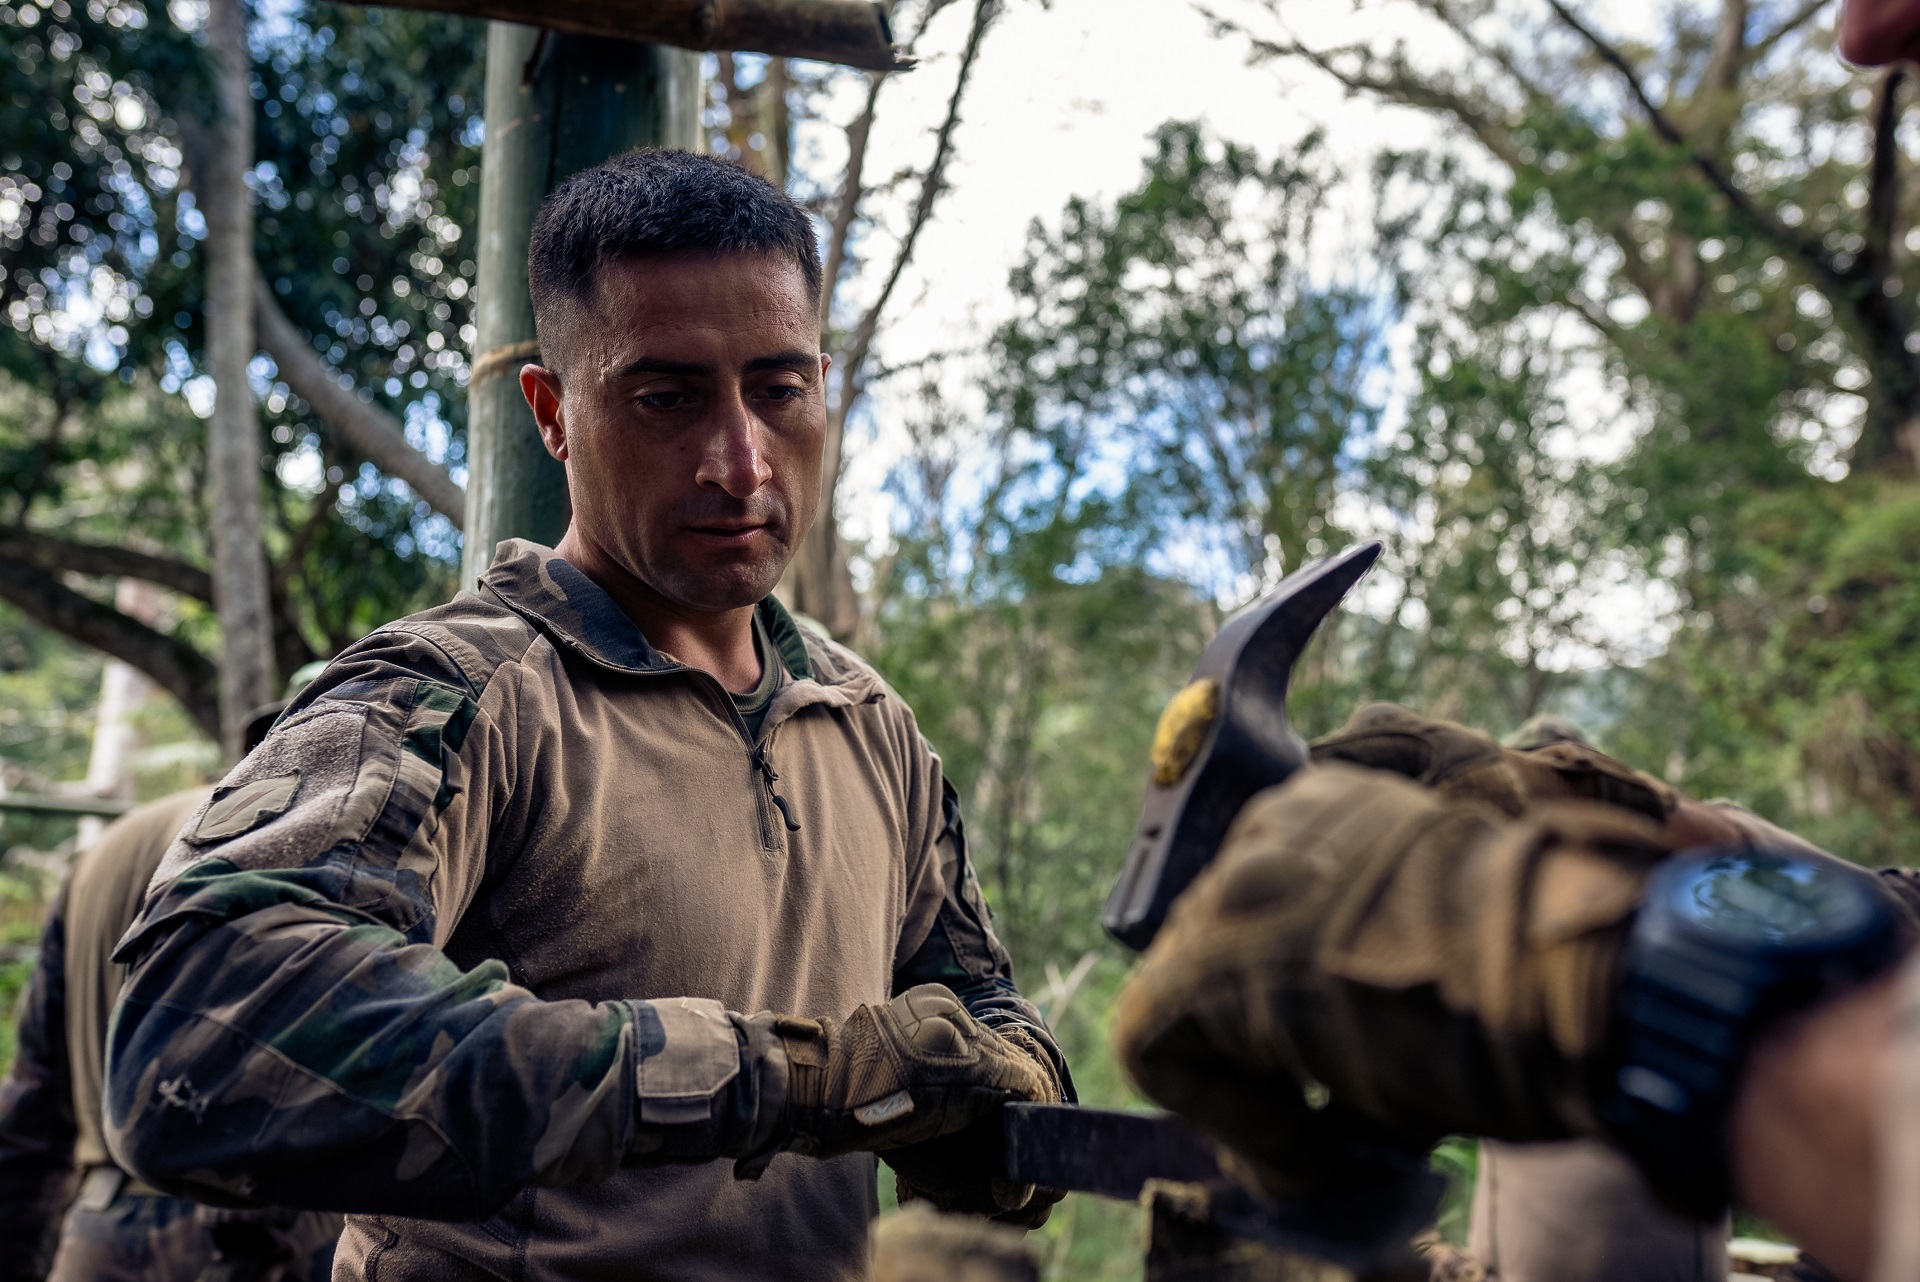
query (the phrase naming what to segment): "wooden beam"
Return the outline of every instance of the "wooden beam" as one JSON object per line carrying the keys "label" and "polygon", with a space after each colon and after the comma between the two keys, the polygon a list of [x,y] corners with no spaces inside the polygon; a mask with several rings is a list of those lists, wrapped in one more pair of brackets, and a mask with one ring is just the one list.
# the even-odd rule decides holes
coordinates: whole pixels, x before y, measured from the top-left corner
{"label": "wooden beam", "polygon": [[386,0],[396,7],[446,12],[585,35],[656,43],[696,50],[738,50],[837,63],[875,71],[905,70],[913,66],[913,60],[896,52],[883,8],[866,0]]}

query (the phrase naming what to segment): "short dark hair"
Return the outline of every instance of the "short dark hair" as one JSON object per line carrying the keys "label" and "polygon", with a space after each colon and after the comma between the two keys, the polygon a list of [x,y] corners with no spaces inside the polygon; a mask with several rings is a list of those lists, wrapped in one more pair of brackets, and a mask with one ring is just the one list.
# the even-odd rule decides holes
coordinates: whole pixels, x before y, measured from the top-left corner
{"label": "short dark hair", "polygon": [[[677,253],[737,254],[762,253],[790,258],[802,271],[811,298],[818,301],[823,275],[814,227],[809,215],[780,188],[734,162],[675,149],[637,149],[566,178],[542,203],[532,226],[528,258],[529,285],[537,329],[545,339],[556,304],[591,302],[597,272],[606,262]],[[559,353],[543,353],[550,363]]]}

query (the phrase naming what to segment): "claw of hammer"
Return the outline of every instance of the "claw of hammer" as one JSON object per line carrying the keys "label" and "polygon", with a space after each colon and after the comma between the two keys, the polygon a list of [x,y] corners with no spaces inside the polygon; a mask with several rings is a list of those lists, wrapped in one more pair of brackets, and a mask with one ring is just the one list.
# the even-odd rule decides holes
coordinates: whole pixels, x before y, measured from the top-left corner
{"label": "claw of hammer", "polygon": [[1234,817],[1255,793],[1282,781],[1307,761],[1307,743],[1287,724],[1286,696],[1294,665],[1320,624],[1379,557],[1382,544],[1369,541],[1300,569],[1268,594],[1230,619],[1205,649],[1190,683],[1171,700],[1156,731],[1142,817],[1127,861],[1102,917],[1109,934],[1135,951],[1144,951],[1158,932],[1173,901],[1210,862]]}

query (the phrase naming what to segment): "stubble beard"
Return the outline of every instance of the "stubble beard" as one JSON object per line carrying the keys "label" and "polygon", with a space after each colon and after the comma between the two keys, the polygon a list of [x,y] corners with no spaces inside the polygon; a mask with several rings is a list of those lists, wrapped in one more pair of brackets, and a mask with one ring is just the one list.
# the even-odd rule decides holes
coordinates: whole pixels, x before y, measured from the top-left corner
{"label": "stubble beard", "polygon": [[754,555],[724,555],[707,565],[691,565],[679,552],[670,534],[657,549],[640,548],[631,569],[661,596],[682,607],[703,612],[718,612],[754,605],[771,594],[798,550],[791,505],[781,496],[758,496],[744,503],[718,505],[717,509],[675,514],[674,528],[746,519],[764,523],[761,537],[772,545]]}

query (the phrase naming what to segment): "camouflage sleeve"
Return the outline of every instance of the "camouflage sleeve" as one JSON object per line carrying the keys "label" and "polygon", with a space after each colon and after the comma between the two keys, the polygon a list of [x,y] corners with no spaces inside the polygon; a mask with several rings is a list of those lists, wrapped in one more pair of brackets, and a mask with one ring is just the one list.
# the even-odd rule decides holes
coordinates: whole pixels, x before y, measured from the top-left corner
{"label": "camouflage sleeve", "polygon": [[[997,937],[968,852],[958,795],[951,782],[940,775],[940,818],[936,830],[931,870],[939,885],[939,899],[927,937],[894,972],[893,985],[896,994],[921,983],[941,983],[955,992],[975,1018],[990,1027],[1020,1026],[1033,1037],[1052,1060],[1068,1101],[1077,1099],[1065,1057],[1041,1013],[1015,986],[1010,957]],[[933,757],[932,769],[939,774],[938,757]]]}
{"label": "camouflage sleeve", "polygon": [[567,1184],[606,1178],[634,1150],[711,1156],[753,1111],[751,1074],[740,1072],[745,1022],[711,1003],[543,1001],[515,984],[497,959],[462,970],[437,948],[483,872],[494,803],[512,792],[512,750],[459,667],[425,638],[397,633],[371,638],[342,655],[226,780],[175,843],[118,955],[134,965],[110,1034],[107,1097],[108,1138],[125,1165],[162,1189],[205,1201],[458,1219],[485,1218],[528,1184]]}
{"label": "camouflage sleeve", "polygon": [[43,1277],[59,1222],[72,1188],[72,1163],[76,1134],[67,1046],[64,950],[64,926],[67,892],[64,885],[48,914],[41,937],[39,957],[20,1000],[14,1062],[0,1090],[0,1242],[14,1245],[0,1253],[0,1279]]}

